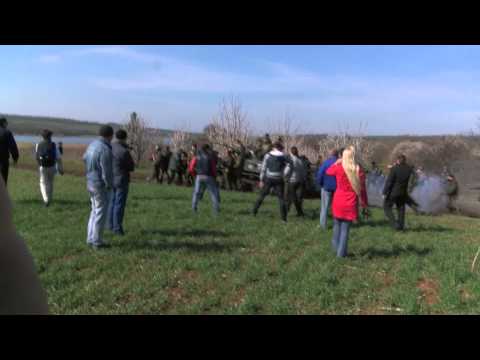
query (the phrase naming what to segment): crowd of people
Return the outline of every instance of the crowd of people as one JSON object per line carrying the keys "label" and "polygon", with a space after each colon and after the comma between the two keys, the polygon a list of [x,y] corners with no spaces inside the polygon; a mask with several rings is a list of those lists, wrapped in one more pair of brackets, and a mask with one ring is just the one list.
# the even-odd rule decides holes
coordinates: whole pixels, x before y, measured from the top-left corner
{"label": "crowd of people", "polygon": [[[85,164],[87,187],[91,203],[91,210],[87,231],[87,243],[94,248],[109,247],[102,241],[105,227],[118,236],[124,235],[123,220],[129,191],[130,175],[135,169],[135,164],[127,144],[128,133],[124,130],[115,131],[109,126],[102,126],[99,132],[100,138],[89,145],[83,157]],[[180,185],[184,184],[193,186],[192,208],[195,213],[205,191],[209,191],[214,214],[218,216],[220,209],[221,175],[228,190],[238,190],[243,167],[247,156],[247,148],[238,140],[236,149],[230,147],[224,160],[207,143],[200,147],[194,143],[188,153],[182,149],[172,152],[169,146],[157,146],[151,157],[153,164],[153,174],[148,180]],[[325,162],[320,156],[316,164],[314,180],[316,188],[320,192],[319,227],[326,231],[329,212],[333,217],[334,238],[332,241],[339,257],[345,256],[350,223],[359,221],[360,207],[363,215],[368,216],[368,204],[365,175],[367,171],[358,163],[354,148],[351,146],[343,149],[331,149]],[[258,197],[253,205],[252,214],[256,217],[267,195],[275,195],[278,199],[281,221],[286,222],[293,204],[297,217],[305,217],[303,202],[311,164],[295,147],[291,147],[286,153],[281,137],[273,142],[267,133],[263,138],[258,138],[254,154],[261,162],[258,186],[259,190]],[[402,155],[389,167],[390,171],[383,190],[385,215],[395,229],[404,230],[406,205],[417,211],[418,205],[409,195],[413,178],[418,182],[422,181],[423,174],[421,169],[415,169],[406,163],[406,156]],[[39,168],[40,190],[45,206],[49,206],[52,200],[55,174],[64,174],[62,161],[63,147],[52,142],[52,131],[45,130],[41,133],[42,141],[35,146],[35,155]],[[0,168],[5,184],[7,184],[10,156],[16,164],[19,156],[14,137],[8,129],[6,119],[0,119]],[[373,161],[369,172],[377,176],[383,173]],[[450,182],[455,183],[453,175],[447,174]],[[397,210],[397,219],[393,213],[394,205]]]}

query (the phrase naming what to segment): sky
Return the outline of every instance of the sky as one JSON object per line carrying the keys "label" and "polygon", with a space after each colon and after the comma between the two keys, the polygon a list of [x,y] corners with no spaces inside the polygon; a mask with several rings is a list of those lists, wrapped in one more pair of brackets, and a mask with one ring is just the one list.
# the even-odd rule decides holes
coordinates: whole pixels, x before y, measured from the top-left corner
{"label": "sky", "polygon": [[304,133],[333,133],[347,127],[353,131],[361,128],[370,135],[431,134],[451,134],[465,132],[475,128],[480,114],[480,46],[351,46],[259,46],[116,46],[103,45],[81,46],[0,46],[0,113],[51,116],[103,122],[122,122],[135,110],[155,127],[169,129],[186,128],[192,131],[201,131],[218,111],[221,99],[235,96],[240,100],[250,122],[257,132],[266,131],[272,123],[288,114]]}

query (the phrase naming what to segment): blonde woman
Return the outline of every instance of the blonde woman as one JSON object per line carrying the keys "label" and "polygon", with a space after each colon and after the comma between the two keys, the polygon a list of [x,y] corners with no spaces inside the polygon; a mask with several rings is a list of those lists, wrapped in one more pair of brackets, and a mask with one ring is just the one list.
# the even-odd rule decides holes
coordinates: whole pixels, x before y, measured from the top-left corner
{"label": "blonde woman", "polygon": [[332,245],[337,257],[346,257],[350,225],[354,221],[358,220],[358,200],[363,209],[368,208],[368,202],[365,181],[365,173],[355,160],[355,150],[353,146],[349,146],[343,152],[342,158],[339,160],[327,170],[326,175],[335,176],[337,185],[333,198],[332,209],[334,220],[334,224]]}

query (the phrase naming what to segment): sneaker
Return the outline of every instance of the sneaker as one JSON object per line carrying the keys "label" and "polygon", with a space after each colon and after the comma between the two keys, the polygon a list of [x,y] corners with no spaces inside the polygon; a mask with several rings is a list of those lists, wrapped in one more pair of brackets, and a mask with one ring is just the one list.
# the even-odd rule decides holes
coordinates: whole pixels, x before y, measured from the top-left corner
{"label": "sneaker", "polygon": [[111,245],[106,243],[101,243],[103,244],[89,244],[90,247],[95,250],[106,249],[111,247]]}

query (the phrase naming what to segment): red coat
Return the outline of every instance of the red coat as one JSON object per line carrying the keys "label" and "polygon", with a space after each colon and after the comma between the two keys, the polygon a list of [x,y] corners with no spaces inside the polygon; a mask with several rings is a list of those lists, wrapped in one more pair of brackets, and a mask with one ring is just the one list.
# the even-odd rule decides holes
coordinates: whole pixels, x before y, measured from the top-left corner
{"label": "red coat", "polygon": [[[350,221],[354,221],[358,219],[358,197],[353,189],[341,163],[333,165],[327,169],[326,174],[332,176],[336,177],[337,186],[333,196],[332,208],[333,216],[336,218]],[[363,209],[368,206],[368,202],[365,181],[365,174],[361,167],[359,173],[361,188],[360,203]]]}

